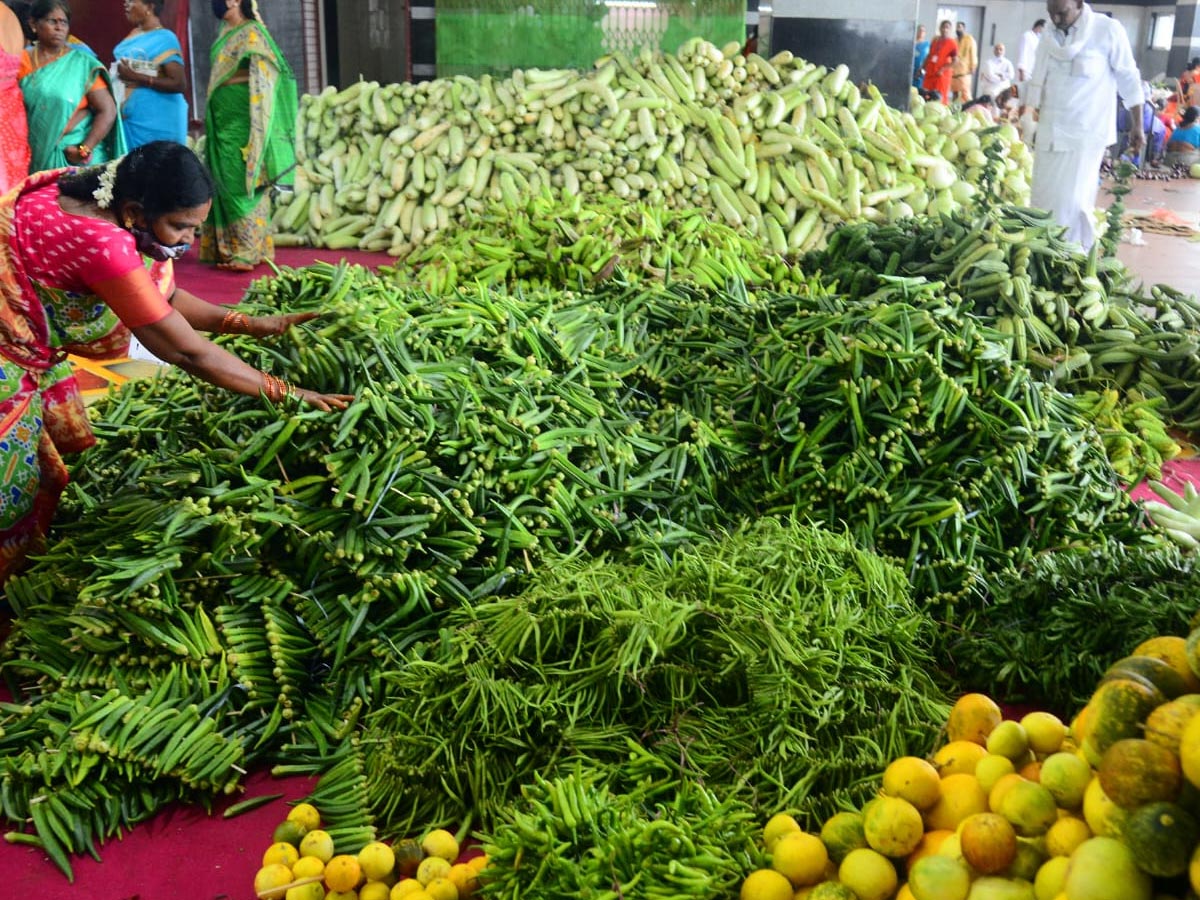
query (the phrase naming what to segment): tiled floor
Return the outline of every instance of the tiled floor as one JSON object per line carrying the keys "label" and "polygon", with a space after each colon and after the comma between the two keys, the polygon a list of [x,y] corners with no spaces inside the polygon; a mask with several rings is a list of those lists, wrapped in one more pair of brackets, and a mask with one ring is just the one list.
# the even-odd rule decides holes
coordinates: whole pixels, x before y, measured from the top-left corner
{"label": "tiled floor", "polygon": [[[1200,295],[1200,242],[1185,236],[1158,234],[1146,231],[1142,236],[1145,246],[1135,246],[1126,240],[1120,245],[1117,255],[1145,284],[1164,283],[1189,293]],[[1200,222],[1200,180],[1177,179],[1169,181],[1152,181],[1134,180],[1133,189],[1125,198],[1126,212],[1151,213],[1158,211],[1169,211],[1179,218],[1193,224]],[[1102,187],[1098,203],[1106,208],[1111,200]]]}

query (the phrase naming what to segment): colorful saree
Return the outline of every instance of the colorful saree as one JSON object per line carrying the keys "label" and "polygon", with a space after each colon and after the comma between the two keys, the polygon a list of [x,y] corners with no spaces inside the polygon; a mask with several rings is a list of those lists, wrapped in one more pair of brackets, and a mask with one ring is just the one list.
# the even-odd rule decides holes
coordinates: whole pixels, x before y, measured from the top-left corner
{"label": "colorful saree", "polygon": [[[203,232],[200,251],[202,261],[252,266],[273,258],[274,250],[270,232],[270,187],[277,183],[290,183],[294,161],[294,132],[298,106],[297,86],[291,70],[281,52],[262,24],[252,20],[233,28],[224,28],[213,45],[206,116],[206,162],[217,184],[211,213]],[[247,72],[249,81],[231,80],[240,72]]]}
{"label": "colorful saree", "polygon": [[[154,140],[168,140],[180,143],[187,143],[187,102],[183,93],[164,93],[142,85],[126,85],[124,100],[120,108],[121,118],[129,151]],[[136,31],[116,45],[113,51],[114,59],[154,65],[156,70],[170,62],[183,63],[182,51],[177,37],[169,28],[160,28],[147,32]]]}
{"label": "colorful saree", "polygon": [[[33,277],[19,221],[18,201],[56,181],[62,171],[37,173],[0,197],[0,586],[19,567],[27,554],[40,550],[68,477],[62,454],[83,451],[95,442],[73,373],[65,357],[69,353],[92,356],[112,355],[128,343],[129,333],[106,302],[87,291],[73,291],[41,283]],[[58,254],[79,253],[70,246],[71,239],[89,240],[83,235],[60,236],[70,222],[45,222],[41,216],[37,229]],[[164,298],[173,287],[173,270],[169,262],[150,266],[150,277]]]}
{"label": "colorful saree", "polygon": [[[30,173],[69,166],[63,150],[84,141],[91,127],[92,115],[84,100],[100,76],[111,92],[111,80],[109,74],[96,58],[82,51],[71,49],[57,60],[25,76],[20,83],[27,112],[31,154]],[[93,150],[91,164],[101,164],[122,155],[127,151],[119,114],[108,134]]]}
{"label": "colorful saree", "polygon": [[25,178],[29,171],[30,155],[26,114],[23,97],[17,80],[20,58],[0,50],[0,121],[4,121],[4,127],[0,131],[0,193],[6,192]]}

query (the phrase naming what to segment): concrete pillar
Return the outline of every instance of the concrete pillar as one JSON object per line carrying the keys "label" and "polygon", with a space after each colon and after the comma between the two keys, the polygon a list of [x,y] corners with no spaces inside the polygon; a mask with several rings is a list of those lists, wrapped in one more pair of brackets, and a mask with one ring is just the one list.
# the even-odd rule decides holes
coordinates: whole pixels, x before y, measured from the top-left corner
{"label": "concrete pillar", "polygon": [[1172,45],[1168,57],[1166,71],[1168,78],[1178,78],[1192,58],[1200,57],[1200,0],[1176,0],[1174,31]]}

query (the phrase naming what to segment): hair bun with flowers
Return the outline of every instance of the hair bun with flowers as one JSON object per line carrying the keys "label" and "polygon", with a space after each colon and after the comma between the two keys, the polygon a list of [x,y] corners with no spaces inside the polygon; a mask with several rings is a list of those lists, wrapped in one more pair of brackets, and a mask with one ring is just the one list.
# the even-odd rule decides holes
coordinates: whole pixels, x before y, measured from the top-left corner
{"label": "hair bun with flowers", "polygon": [[105,165],[101,172],[98,186],[92,195],[100,209],[107,209],[111,206],[114,196],[114,186],[117,172],[118,160],[113,160]]}

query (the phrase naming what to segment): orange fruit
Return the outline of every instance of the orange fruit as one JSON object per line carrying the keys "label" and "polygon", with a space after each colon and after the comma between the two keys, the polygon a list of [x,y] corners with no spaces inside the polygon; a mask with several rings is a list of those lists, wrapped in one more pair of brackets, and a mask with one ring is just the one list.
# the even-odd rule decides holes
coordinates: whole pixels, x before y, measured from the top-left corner
{"label": "orange fruit", "polygon": [[966,900],[970,890],[972,874],[966,863],[961,860],[935,855],[921,860],[914,866],[909,869],[907,883],[914,900]]}
{"label": "orange fruit", "polygon": [[960,822],[970,815],[988,810],[988,796],[975,776],[970,774],[953,774],[943,778],[941,782],[941,795],[935,805],[925,811],[923,818],[927,827],[932,830],[955,830]]}
{"label": "orange fruit", "polygon": [[996,754],[989,754],[978,761],[974,773],[984,790],[989,792],[999,779],[1005,775],[1012,774],[1016,771],[1013,761],[1006,757]]}
{"label": "orange fruit", "polygon": [[943,842],[955,833],[948,830],[931,830],[925,832],[920,843],[906,859],[906,867],[909,869],[921,858],[938,852]]}
{"label": "orange fruit", "polygon": [[918,757],[906,756],[892,761],[886,768],[883,775],[883,790],[885,794],[905,800],[920,810],[927,809],[935,803],[940,795],[940,776],[938,770],[927,761]]}
{"label": "orange fruit", "polygon": [[1012,773],[1014,774],[1002,776],[993,786],[988,795],[988,808],[994,812],[999,812],[1003,797],[1012,786],[1026,780],[1020,774]]}
{"label": "orange fruit", "polygon": [[1022,779],[1003,794],[998,812],[1011,823],[1018,834],[1025,837],[1035,837],[1045,834],[1058,818],[1058,811],[1053,797],[1047,789],[1040,784]]}
{"label": "orange fruit", "polygon": [[324,874],[324,882],[331,891],[345,892],[353,890],[357,887],[362,879],[361,867],[356,857],[346,854],[334,855],[325,865]]}
{"label": "orange fruit", "polygon": [[837,813],[828,819],[821,829],[820,838],[825,845],[833,862],[840,863],[851,850],[867,847],[863,824],[863,814],[846,811]]}
{"label": "orange fruit", "polygon": [[1040,773],[1040,783],[1050,791],[1060,809],[1076,810],[1081,807],[1085,791],[1093,776],[1091,766],[1081,757],[1073,753],[1062,752],[1049,755],[1042,763]]}
{"label": "orange fruit", "polygon": [[962,855],[969,865],[982,874],[995,874],[1007,868],[1014,860],[1017,850],[1017,835],[1012,825],[1002,816],[995,813],[987,812],[972,815],[963,820],[958,831]]}
{"label": "orange fruit", "polygon": [[1056,752],[1060,749],[1067,732],[1067,726],[1054,714],[1042,711],[1034,711],[1023,717],[1020,722],[1027,736],[1030,749],[1040,756]]}
{"label": "orange fruit", "polygon": [[969,741],[981,745],[985,744],[990,733],[1002,721],[1002,710],[990,697],[980,693],[967,693],[958,698],[951,710],[947,724],[947,734],[950,741]]}
{"label": "orange fruit", "polygon": [[973,774],[977,764],[988,752],[984,745],[969,741],[960,740],[946,744],[934,754],[933,763],[942,778],[955,774]]}
{"label": "orange fruit", "polygon": [[869,846],[886,856],[894,858],[908,856],[920,843],[925,830],[920,810],[906,800],[890,796],[881,796],[867,804],[863,810],[863,820],[864,834]]}
{"label": "orange fruit", "polygon": [[775,842],[771,855],[771,867],[787,877],[795,889],[821,881],[829,859],[828,851],[818,836],[799,831],[787,833]]}

